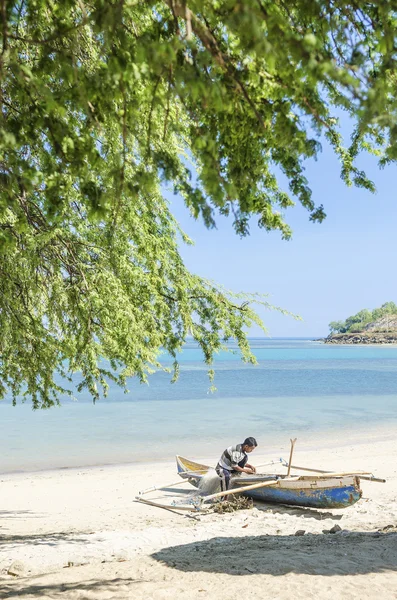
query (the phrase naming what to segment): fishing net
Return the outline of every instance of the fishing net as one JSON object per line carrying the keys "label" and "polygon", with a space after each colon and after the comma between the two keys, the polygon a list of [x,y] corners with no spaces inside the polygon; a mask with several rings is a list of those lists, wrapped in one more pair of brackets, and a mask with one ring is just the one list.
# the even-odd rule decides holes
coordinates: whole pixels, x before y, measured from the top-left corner
{"label": "fishing net", "polygon": [[200,479],[198,486],[197,493],[202,496],[210,495],[221,491],[221,480],[215,469],[210,468],[206,474]]}
{"label": "fishing net", "polygon": [[254,504],[252,499],[244,496],[230,496],[228,500],[224,500],[217,503],[213,506],[213,511],[221,514],[234,512],[238,510],[253,509]]}
{"label": "fishing net", "polygon": [[176,507],[179,504],[190,504],[199,507],[201,504],[201,499],[205,497],[221,491],[221,479],[214,468],[209,468],[207,473],[200,478],[197,488],[195,489],[182,499],[175,500],[173,503]]}

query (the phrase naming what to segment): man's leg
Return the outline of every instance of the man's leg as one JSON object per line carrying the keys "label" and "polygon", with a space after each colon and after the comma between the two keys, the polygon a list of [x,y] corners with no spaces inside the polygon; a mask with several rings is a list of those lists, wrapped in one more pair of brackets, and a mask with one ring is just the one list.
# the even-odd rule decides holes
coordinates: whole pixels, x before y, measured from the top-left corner
{"label": "man's leg", "polygon": [[[225,491],[229,489],[230,485],[230,479],[231,475],[229,470],[223,468],[219,468],[217,471],[220,477],[221,481],[221,491]],[[221,498],[221,500],[223,500],[227,499],[227,496]]]}

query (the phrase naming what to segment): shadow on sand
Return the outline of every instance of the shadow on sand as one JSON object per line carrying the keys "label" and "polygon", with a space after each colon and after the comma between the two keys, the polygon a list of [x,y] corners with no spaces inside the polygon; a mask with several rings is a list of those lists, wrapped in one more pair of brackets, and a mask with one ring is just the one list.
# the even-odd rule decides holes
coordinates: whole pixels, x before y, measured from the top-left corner
{"label": "shadow on sand", "polygon": [[28,510],[8,511],[4,510],[0,510],[0,519],[15,519],[38,518],[42,516],[41,514],[38,514]]}
{"label": "shadow on sand", "polygon": [[165,548],[151,556],[162,563],[181,571],[216,573],[233,575],[266,574],[277,576],[291,573],[321,575],[327,576],[378,573],[388,570],[397,571],[397,533],[340,532],[336,534],[319,535],[309,534],[302,536],[275,536],[219,537],[209,540]]}
{"label": "shadow on sand", "polygon": [[329,519],[337,521],[341,520],[344,514],[336,514],[331,512],[318,510],[304,507],[298,507],[276,504],[271,504],[259,502],[255,502],[254,506],[258,511],[270,512],[280,514],[287,514],[301,518],[311,518],[317,520],[322,520]]}
{"label": "shadow on sand", "polygon": [[[84,598],[94,598],[103,594],[107,597],[117,598],[117,595],[122,585],[123,591],[130,586],[144,581],[130,578],[115,578],[108,580],[103,579],[97,580],[91,580],[80,582],[76,582],[53,584],[41,585],[32,583],[24,584],[23,579],[11,584],[3,584],[1,598],[5,600],[7,599],[24,597],[35,598],[40,598],[44,597],[53,599],[60,598],[64,599],[73,597]],[[130,592],[133,599],[133,587]]]}
{"label": "shadow on sand", "polygon": [[87,536],[90,536],[89,532],[81,532],[79,535],[74,532],[57,532],[55,533],[29,534],[25,535],[13,534],[0,534],[0,544],[14,544],[15,546],[20,545],[26,546],[27,545],[40,545],[57,546],[61,542],[65,542],[79,544],[87,544]]}

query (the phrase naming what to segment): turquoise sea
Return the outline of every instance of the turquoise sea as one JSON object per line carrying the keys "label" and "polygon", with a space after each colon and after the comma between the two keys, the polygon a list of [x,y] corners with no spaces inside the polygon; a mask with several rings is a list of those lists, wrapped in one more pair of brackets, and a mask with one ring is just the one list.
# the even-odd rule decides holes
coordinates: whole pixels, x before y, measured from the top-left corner
{"label": "turquoise sea", "polygon": [[[372,427],[397,424],[397,347],[377,346],[332,346],[306,339],[257,339],[250,340],[259,362],[257,366],[243,364],[237,354],[221,352],[215,362],[217,392],[210,393],[208,379],[199,349],[192,343],[187,343],[180,356],[181,374],[177,384],[170,384],[170,374],[159,372],[151,376],[149,387],[131,381],[128,395],[112,385],[107,399],[94,404],[83,394],[76,403],[66,399],[61,407],[43,411],[33,411],[28,403],[12,407],[8,401],[0,402],[0,472],[4,472],[162,460],[171,460],[176,453],[199,458],[218,455],[226,445],[240,441],[248,435],[256,437],[262,449],[277,448],[292,436],[304,441],[314,435],[322,437],[337,432],[342,444],[352,430],[365,431]],[[168,362],[165,355],[162,362]]]}

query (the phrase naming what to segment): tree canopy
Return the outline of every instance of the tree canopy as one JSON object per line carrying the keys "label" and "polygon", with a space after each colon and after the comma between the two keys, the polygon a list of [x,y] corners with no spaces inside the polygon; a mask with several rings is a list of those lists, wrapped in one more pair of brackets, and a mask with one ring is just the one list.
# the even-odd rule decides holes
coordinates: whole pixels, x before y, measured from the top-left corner
{"label": "tree canopy", "polygon": [[[303,164],[320,153],[320,137],[324,135],[340,158],[343,181],[373,190],[373,185],[354,162],[362,148],[377,154],[382,165],[397,158],[396,96],[396,5],[390,0],[359,3],[342,0],[304,0],[289,2],[269,0],[161,0],[0,0],[0,249],[0,395],[31,395],[35,407],[53,405],[62,391],[53,373],[83,372],[82,383],[96,399],[107,375],[123,384],[130,374],[144,381],[162,347],[174,357],[188,334],[201,345],[208,366],[223,343],[236,338],[244,359],[254,361],[245,332],[253,321],[264,327],[251,305],[256,296],[239,298],[187,271],[177,249],[180,239],[188,241],[173,218],[162,191],[167,187],[181,195],[193,214],[209,227],[215,226],[217,214],[230,215],[239,236],[249,233],[249,220],[253,215],[264,230],[279,230],[285,239],[292,234],[281,212],[298,201],[308,210],[311,221],[321,221],[325,216],[323,207],[315,205]],[[350,145],[344,146],[336,116],[341,109],[348,112],[355,126]],[[289,183],[289,192],[279,185],[275,169],[281,170]],[[101,368],[101,358],[110,360],[110,371]]]}

